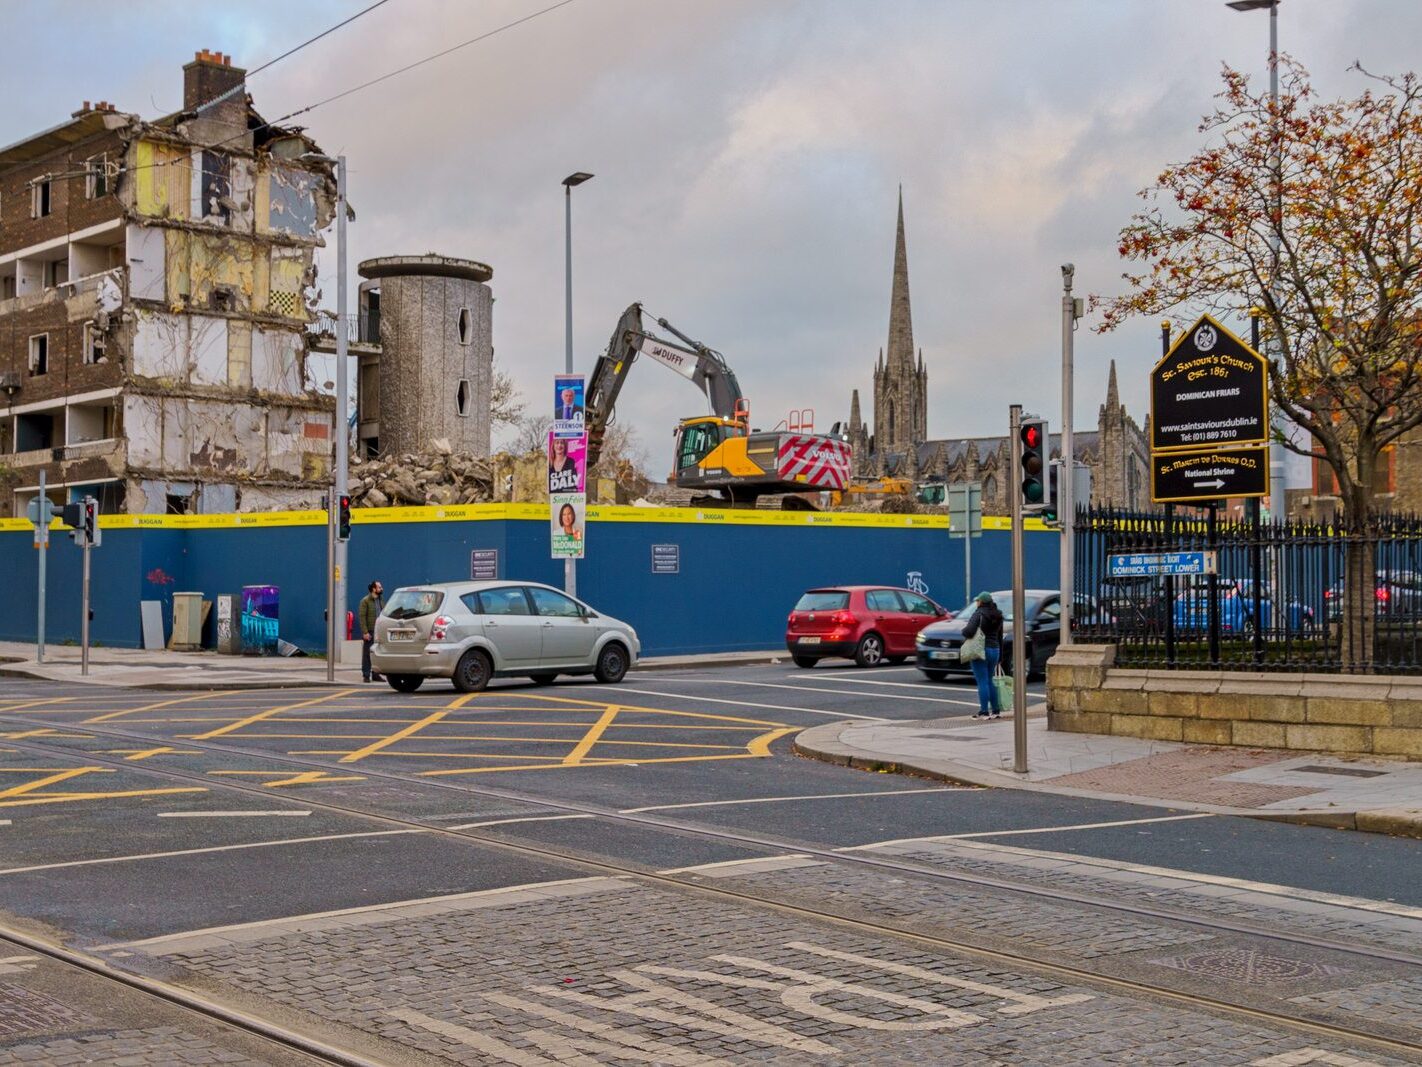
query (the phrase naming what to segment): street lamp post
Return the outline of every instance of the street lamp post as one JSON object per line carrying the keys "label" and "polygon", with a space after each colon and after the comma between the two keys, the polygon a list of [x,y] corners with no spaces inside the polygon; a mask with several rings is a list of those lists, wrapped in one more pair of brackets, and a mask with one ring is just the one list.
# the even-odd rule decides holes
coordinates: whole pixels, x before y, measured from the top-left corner
{"label": "street lamp post", "polygon": [[[1269,60],[1271,109],[1277,127],[1279,106],[1278,39],[1278,9],[1280,0],[1227,0],[1227,6],[1236,11],[1245,12],[1268,9],[1270,18],[1270,43]],[[1286,504],[1284,470],[1284,450],[1277,441],[1270,444],[1270,485],[1269,504],[1271,519],[1283,516]],[[1274,207],[1280,221],[1270,230],[1271,258],[1271,287],[1276,284],[1280,253],[1280,236],[1278,228],[1282,225],[1282,137],[1276,136],[1275,159]]]}
{"label": "street lamp post", "polygon": [[316,153],[305,153],[302,160],[334,164],[337,184],[336,225],[337,260],[336,409],[333,429],[335,457],[333,487],[327,501],[327,681],[333,681],[340,657],[343,608],[347,601],[347,546],[337,535],[337,515],[340,499],[348,493],[348,465],[349,431],[348,421],[349,389],[347,363],[348,354],[346,230],[348,212],[346,190],[346,159],[344,155],[332,157]]}
{"label": "street lamp post", "polygon": [[[574,369],[573,362],[572,257],[571,221],[571,189],[594,177],[590,173],[576,172],[561,180],[565,190],[565,373],[572,374]],[[565,591],[570,595],[576,595],[576,560],[568,557],[564,562]]]}

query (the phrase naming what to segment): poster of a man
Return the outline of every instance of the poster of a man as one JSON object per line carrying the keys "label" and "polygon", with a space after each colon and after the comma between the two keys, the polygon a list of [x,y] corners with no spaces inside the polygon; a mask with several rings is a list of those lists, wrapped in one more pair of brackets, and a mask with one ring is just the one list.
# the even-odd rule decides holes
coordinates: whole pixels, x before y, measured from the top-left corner
{"label": "poster of a man", "polygon": [[548,440],[548,457],[549,463],[548,488],[549,494],[585,493],[586,437],[571,438],[559,437],[550,433]]}
{"label": "poster of a man", "polygon": [[585,433],[584,390],[584,378],[580,375],[557,375],[554,382],[553,431],[556,436],[571,437],[581,436]]}
{"label": "poster of a man", "polygon": [[580,494],[561,494],[551,497],[550,510],[553,558],[583,558],[585,549],[585,497]]}

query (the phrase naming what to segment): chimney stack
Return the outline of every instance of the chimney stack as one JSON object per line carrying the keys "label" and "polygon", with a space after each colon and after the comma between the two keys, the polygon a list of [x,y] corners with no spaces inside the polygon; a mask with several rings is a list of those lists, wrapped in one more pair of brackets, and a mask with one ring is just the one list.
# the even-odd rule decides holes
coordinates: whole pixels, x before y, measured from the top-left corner
{"label": "chimney stack", "polygon": [[[184,111],[191,111],[232,89],[241,86],[245,80],[246,70],[232,66],[231,55],[204,49],[197,52],[193,61],[184,66]],[[215,106],[203,109],[200,118],[226,123],[242,128],[246,126],[246,95],[239,90]]]}

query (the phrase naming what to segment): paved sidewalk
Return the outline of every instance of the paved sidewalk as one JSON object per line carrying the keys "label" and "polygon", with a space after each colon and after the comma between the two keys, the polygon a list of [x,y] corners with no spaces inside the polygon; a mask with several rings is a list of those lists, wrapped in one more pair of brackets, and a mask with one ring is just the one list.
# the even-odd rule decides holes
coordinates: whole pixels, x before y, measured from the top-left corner
{"label": "paved sidewalk", "polygon": [[807,729],[798,735],[794,747],[800,755],[868,770],[917,774],[948,781],[1126,801],[1147,805],[1422,837],[1422,764],[1280,750],[1206,746],[1120,737],[1047,731],[1044,704],[1028,710],[1028,774],[1013,773],[1014,743],[1011,715],[997,722],[955,718],[890,722],[835,722]]}
{"label": "paved sidewalk", "polygon": [[[326,659],[314,657],[255,657],[220,655],[212,651],[194,652],[158,651],[108,647],[91,648],[89,676],[80,674],[80,648],[70,645],[46,645],[44,664],[36,662],[34,644],[0,641],[0,676],[16,676],[56,681],[148,689],[269,689],[305,686],[342,686],[361,685],[359,642],[347,642],[333,683],[326,681]],[[764,663],[785,658],[784,650],[715,653],[699,655],[648,657],[640,661],[636,670],[670,669]]]}

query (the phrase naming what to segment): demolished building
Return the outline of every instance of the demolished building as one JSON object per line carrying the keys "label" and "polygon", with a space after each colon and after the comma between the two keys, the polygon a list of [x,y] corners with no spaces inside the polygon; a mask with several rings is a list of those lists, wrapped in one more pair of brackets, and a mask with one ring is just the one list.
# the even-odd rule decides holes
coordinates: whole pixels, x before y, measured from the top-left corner
{"label": "demolished building", "polygon": [[184,67],[183,110],[149,122],[104,102],[81,107],[68,121],[0,149],[0,516],[22,514],[43,470],[56,502],[93,494],[105,512],[160,513],[217,512],[311,506],[330,483],[335,402],[308,373],[306,337],[316,250],[335,209],[335,174],[303,130],[265,123],[245,92],[245,72],[223,54],[203,51]]}

